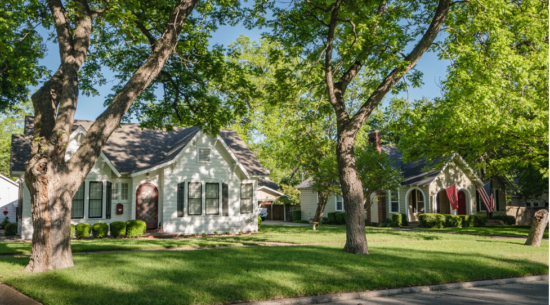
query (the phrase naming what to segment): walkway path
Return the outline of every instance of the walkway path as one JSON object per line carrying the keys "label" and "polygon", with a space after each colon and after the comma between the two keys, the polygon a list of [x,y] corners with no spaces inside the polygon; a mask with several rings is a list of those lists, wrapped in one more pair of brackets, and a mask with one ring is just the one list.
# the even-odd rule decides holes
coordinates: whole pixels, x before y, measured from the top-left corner
{"label": "walkway path", "polygon": [[284,221],[278,220],[264,220],[263,222],[262,220],[262,225],[275,225],[294,226],[311,226],[311,224],[307,223],[297,223]]}

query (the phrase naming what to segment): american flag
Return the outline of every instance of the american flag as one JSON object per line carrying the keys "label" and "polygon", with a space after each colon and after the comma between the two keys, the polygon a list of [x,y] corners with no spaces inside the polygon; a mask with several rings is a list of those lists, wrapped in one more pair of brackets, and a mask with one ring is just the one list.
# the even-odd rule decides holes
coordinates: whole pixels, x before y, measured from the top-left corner
{"label": "american flag", "polygon": [[491,182],[488,182],[484,187],[477,189],[477,191],[481,199],[485,206],[488,213],[490,213],[494,211],[496,207],[494,201],[494,197],[492,193]]}

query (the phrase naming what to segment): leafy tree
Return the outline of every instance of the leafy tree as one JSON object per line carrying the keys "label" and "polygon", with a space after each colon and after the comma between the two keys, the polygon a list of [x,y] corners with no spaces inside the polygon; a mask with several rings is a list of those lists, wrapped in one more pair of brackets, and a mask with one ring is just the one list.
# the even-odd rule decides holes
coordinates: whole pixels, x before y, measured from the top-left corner
{"label": "leafy tree", "polygon": [[20,134],[23,132],[24,124],[24,119],[26,115],[31,115],[31,106],[30,101],[23,104],[20,104],[16,106],[12,106],[11,110],[8,109],[5,114],[0,115],[0,174],[10,178],[11,145],[11,139],[13,134]]}
{"label": "leafy tree", "polygon": [[[419,101],[406,111],[394,128],[402,131],[401,145],[406,159],[415,159],[425,155],[429,160],[456,153],[460,154],[485,179],[495,176],[521,177],[523,185],[529,184],[538,185],[548,177],[549,118],[548,113],[548,36],[548,3],[536,1],[511,2],[496,0],[481,0],[461,4],[465,9],[453,11],[449,16],[446,29],[449,34],[443,43],[437,47],[441,57],[451,60],[447,78],[443,83],[444,97],[433,101]],[[527,187],[525,191],[529,193],[538,187],[531,189]]]}
{"label": "leafy tree", "polygon": [[[196,0],[161,1],[77,0],[70,1],[50,0],[44,4],[26,0],[11,7],[15,14],[25,16],[37,6],[45,13],[33,22],[54,30],[53,35],[59,45],[61,65],[39,88],[32,96],[35,117],[34,136],[31,145],[30,159],[26,166],[24,180],[30,192],[33,228],[32,254],[26,271],[39,272],[73,266],[69,231],[72,198],[94,164],[107,140],[123,119],[129,109],[140,116],[144,127],[158,126],[168,129],[175,124],[171,117],[181,124],[193,124],[212,134],[230,121],[231,111],[240,112],[243,106],[229,91],[244,83],[233,66],[224,64],[218,48],[208,49],[208,35],[219,24],[237,21],[242,16],[239,2],[232,0],[215,0],[200,2]],[[107,101],[107,108],[90,127],[80,146],[70,160],[65,161],[65,153],[72,127],[79,94],[97,95],[95,87],[107,82],[101,73],[101,67],[106,67],[116,72],[119,82],[115,84],[114,91]],[[164,96],[159,100],[153,97],[153,90],[159,86],[164,86]],[[10,44],[13,34],[0,36],[2,46]],[[226,79],[228,86],[211,87]],[[14,86],[18,78],[6,79]],[[214,84],[209,83],[209,77],[216,78]]]}
{"label": "leafy tree", "polygon": [[[337,136],[336,155],[338,163],[340,183],[345,203],[347,235],[344,251],[357,254],[369,254],[364,226],[363,188],[358,174],[354,150],[356,136],[367,119],[390,90],[407,88],[403,76],[415,86],[420,84],[421,73],[412,70],[420,58],[431,46],[442,27],[451,5],[451,1],[369,1],[365,2],[338,0],[331,2],[320,0],[292,2],[290,6],[282,8],[273,7],[275,20],[261,21],[274,29],[269,38],[280,42],[289,57],[303,58],[299,71],[281,71],[279,81],[286,91],[280,93],[296,97],[303,96],[302,86],[323,93],[334,112]],[[354,86],[360,87],[359,96],[352,96],[348,90]],[[405,49],[411,50],[408,55],[404,55]],[[453,2],[461,7],[463,2]]]}
{"label": "leafy tree", "polygon": [[293,186],[285,184],[281,184],[281,192],[291,197],[289,198],[285,197],[281,197],[273,203],[278,204],[299,205],[300,205],[301,200],[300,199],[300,191],[294,188]]}

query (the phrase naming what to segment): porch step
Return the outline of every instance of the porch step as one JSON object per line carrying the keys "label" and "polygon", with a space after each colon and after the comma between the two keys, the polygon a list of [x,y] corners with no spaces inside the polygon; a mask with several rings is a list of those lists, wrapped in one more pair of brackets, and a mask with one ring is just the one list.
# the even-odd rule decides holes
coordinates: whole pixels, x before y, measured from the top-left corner
{"label": "porch step", "polygon": [[145,233],[162,233],[165,231],[162,229],[153,229],[149,230],[146,230]]}

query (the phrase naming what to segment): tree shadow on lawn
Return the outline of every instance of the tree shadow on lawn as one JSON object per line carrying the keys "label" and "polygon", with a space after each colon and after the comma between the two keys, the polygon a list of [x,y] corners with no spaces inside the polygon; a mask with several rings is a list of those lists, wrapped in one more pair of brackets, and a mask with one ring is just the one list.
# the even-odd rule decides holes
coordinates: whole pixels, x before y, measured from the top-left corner
{"label": "tree shadow on lawn", "polygon": [[[468,242],[458,246],[449,241],[434,243],[441,244],[442,251],[426,251],[419,243],[383,244],[371,248],[369,256],[359,256],[341,252],[339,247],[321,246],[237,248],[184,252],[98,254],[85,256],[74,256],[76,267],[42,274],[4,274],[2,281],[47,304],[212,304],[342,292],[391,288],[464,281],[548,273],[548,262],[531,262],[527,259],[535,252],[548,256],[548,252],[524,248],[520,249],[497,241],[491,243],[500,250],[488,254],[489,244]],[[28,262],[28,258],[12,258],[1,261],[6,264],[15,263],[22,268]],[[528,252],[524,258],[512,259],[503,256],[502,252],[516,253],[516,250]]]}

